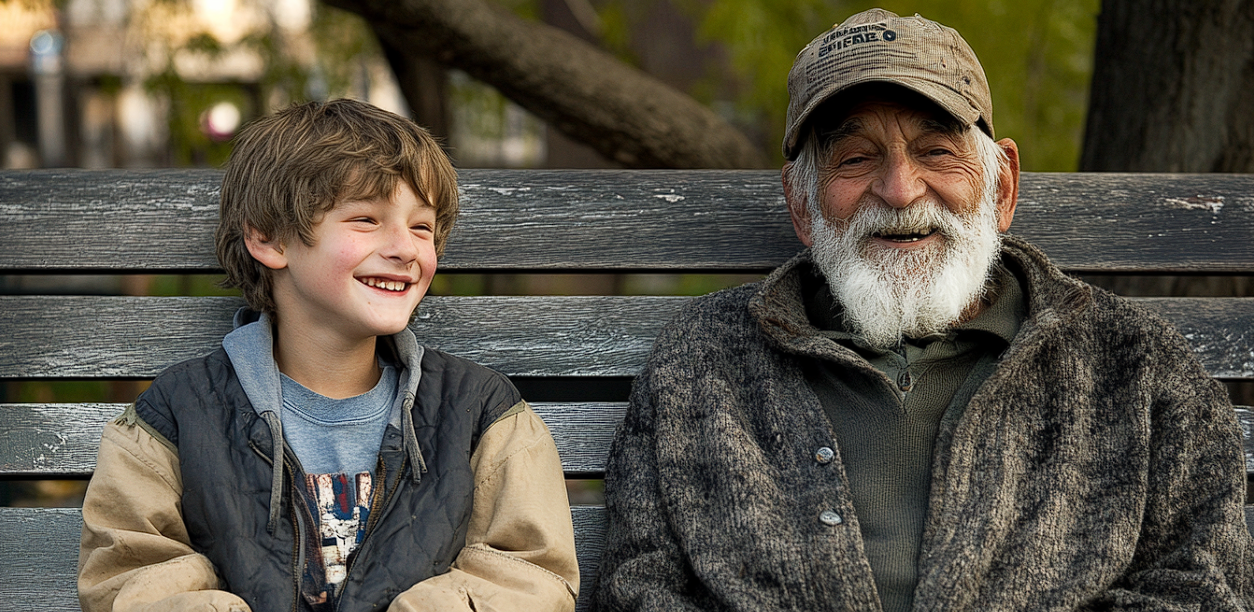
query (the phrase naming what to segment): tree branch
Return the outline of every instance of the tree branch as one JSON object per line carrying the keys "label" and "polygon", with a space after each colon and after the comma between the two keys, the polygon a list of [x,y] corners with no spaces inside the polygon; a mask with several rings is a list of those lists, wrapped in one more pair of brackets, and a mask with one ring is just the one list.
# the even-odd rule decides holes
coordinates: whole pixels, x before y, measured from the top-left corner
{"label": "tree branch", "polygon": [[391,51],[429,57],[492,85],[507,97],[571,138],[590,145],[608,158],[633,168],[766,168],[766,158],[742,133],[692,98],[627,65],[602,50],[556,28],[525,20],[485,0],[324,0],[329,4],[364,16]]}

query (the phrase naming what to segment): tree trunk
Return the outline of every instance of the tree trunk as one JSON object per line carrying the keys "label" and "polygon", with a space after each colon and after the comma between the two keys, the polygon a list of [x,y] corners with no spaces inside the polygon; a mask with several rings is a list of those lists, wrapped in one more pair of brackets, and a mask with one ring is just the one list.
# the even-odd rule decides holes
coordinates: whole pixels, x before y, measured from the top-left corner
{"label": "tree trunk", "polygon": [[1180,172],[1254,172],[1254,0],[1103,0],[1096,42],[1096,56],[1081,165],[1081,171]]}
{"label": "tree trunk", "polygon": [[741,132],[690,97],[629,66],[596,47],[558,29],[518,17],[485,0],[325,0],[328,4],[363,15],[386,46],[410,56],[430,56],[445,66],[457,68],[490,85],[561,132],[592,147],[610,159],[633,168],[765,168],[767,159]]}
{"label": "tree trunk", "polygon": [[384,40],[380,40],[381,47],[412,114],[412,118],[419,124],[428,129],[447,149],[447,142],[450,135],[450,120],[446,102],[447,96],[447,77],[445,68],[428,57],[409,54]]}
{"label": "tree trunk", "polygon": [[[1254,0],[1103,0],[1098,23],[1094,70],[1081,164],[1081,171],[1124,172],[1254,172]],[[1217,296],[1254,296],[1254,282],[1248,277],[1110,276],[1085,278],[1094,284],[1128,296],[1200,295]],[[1228,383],[1230,393],[1237,404],[1254,404],[1254,383]],[[1234,209],[1223,214],[1242,214]]]}

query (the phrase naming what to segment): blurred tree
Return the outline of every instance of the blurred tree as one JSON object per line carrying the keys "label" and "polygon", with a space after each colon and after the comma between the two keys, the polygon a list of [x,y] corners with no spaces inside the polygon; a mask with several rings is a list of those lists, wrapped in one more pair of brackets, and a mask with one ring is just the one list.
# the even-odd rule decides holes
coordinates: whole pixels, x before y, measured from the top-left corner
{"label": "blurred tree", "polygon": [[[759,165],[734,156],[722,139],[743,146],[733,127],[750,132],[752,145],[776,164],[787,102],[786,75],[794,56],[811,38],[845,16],[877,5],[906,15],[916,11],[960,30],[984,60],[994,95],[999,133],[1021,141],[1026,170],[1065,171],[1076,169],[1092,58],[1094,21],[1099,0],[795,0],[788,2],[755,0],[566,0],[604,47],[614,53],[619,63],[577,38],[502,10],[502,6],[535,12],[534,5],[523,0],[404,0],[396,4],[379,0],[323,0],[367,18],[401,75],[410,74],[403,66],[425,61],[460,69],[493,86],[564,133],[591,144],[609,158],[628,166],[715,167]],[[620,64],[640,65],[638,39],[649,34],[650,20],[659,4],[671,4],[692,18],[699,45],[717,48],[719,63],[686,92],[703,104],[717,107],[723,122],[691,108],[684,98]],[[415,110],[424,104],[418,96],[409,97]],[[707,151],[712,147],[722,152],[714,158]]]}
{"label": "blurred tree", "polygon": [[327,0],[328,4],[363,15],[389,52],[417,58],[432,58],[446,66],[455,67],[488,84],[559,131],[588,144],[608,158],[628,167],[738,168],[766,166],[766,157],[737,129],[691,97],[622,62],[602,49],[559,29],[520,17],[500,5],[484,0]]}
{"label": "blurred tree", "polygon": [[206,9],[191,0],[167,0],[136,5],[129,16],[131,30],[141,45],[147,62],[145,87],[166,102],[173,165],[222,165],[230,153],[229,134],[216,133],[205,124],[210,109],[225,102],[239,110],[240,124],[287,103],[347,94],[362,77],[363,65],[380,52],[372,35],[358,17],[332,9],[314,11],[296,22],[276,9],[276,3],[263,0],[244,0],[234,5],[229,19],[213,21],[200,14]]}
{"label": "blurred tree", "polygon": [[[455,68],[495,88],[569,138],[587,143],[608,159],[629,167],[760,167],[782,163],[778,149],[787,101],[786,75],[796,52],[817,34],[849,14],[876,5],[907,15],[917,10],[962,32],[985,62],[993,90],[999,133],[1020,141],[1027,171],[1068,171],[1077,167],[1098,0],[718,0],[326,0],[313,6],[307,34],[281,22],[268,0],[241,0],[235,4],[254,15],[245,36],[225,41],[215,32],[184,29],[176,35],[140,34],[151,50],[149,87],[167,100],[175,162],[214,165],[226,155],[227,143],[206,135],[202,125],[206,105],[226,99],[242,109],[245,120],[287,102],[346,94],[348,83],[360,82],[364,64],[386,59],[415,119],[447,139],[459,131],[457,82],[450,82],[446,69]],[[244,50],[260,60],[261,82],[188,83],[185,67],[190,60],[201,65],[228,64]],[[166,0],[135,6],[141,23],[187,24],[186,14],[201,6],[189,0]]]}
{"label": "blurred tree", "polygon": [[[1159,0],[1103,0],[1098,25],[1096,56],[1081,165],[1083,171],[1118,172],[1254,172],[1254,0],[1192,0],[1184,3]],[[1123,295],[1232,296],[1254,296],[1254,277],[1128,276],[1085,279]],[[1254,383],[1229,383],[1234,402],[1254,405]]]}
{"label": "blurred tree", "polygon": [[1191,0],[1187,3],[1158,0],[1104,0],[1098,22],[1097,51],[1081,167],[1084,171],[1155,172],[1254,172],[1254,2],[1247,0]]}

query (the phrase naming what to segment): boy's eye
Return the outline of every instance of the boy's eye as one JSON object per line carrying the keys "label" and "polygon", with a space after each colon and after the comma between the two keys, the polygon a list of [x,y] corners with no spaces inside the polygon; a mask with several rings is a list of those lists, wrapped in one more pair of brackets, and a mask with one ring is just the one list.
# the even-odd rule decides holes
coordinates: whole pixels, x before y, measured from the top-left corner
{"label": "boy's eye", "polygon": [[356,217],[349,220],[352,222],[358,223],[362,223],[375,224],[376,222],[374,218],[368,217],[362,216],[364,217]]}

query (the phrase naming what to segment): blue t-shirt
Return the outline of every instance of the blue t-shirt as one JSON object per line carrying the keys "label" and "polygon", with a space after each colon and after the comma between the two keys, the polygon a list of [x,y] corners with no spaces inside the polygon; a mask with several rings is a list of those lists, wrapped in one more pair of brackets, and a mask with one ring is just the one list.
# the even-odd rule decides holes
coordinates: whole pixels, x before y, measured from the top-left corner
{"label": "blue t-shirt", "polygon": [[361,542],[368,520],[373,490],[373,477],[383,436],[395,405],[399,381],[397,368],[381,362],[382,376],[373,389],[361,395],[343,399],[331,399],[310,390],[285,375],[281,375],[282,405],[281,419],[285,438],[305,472],[305,500],[318,526],[309,543],[322,554],[307,556],[302,592],[314,610],[331,609],[338,586],[345,580],[349,556]]}

